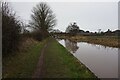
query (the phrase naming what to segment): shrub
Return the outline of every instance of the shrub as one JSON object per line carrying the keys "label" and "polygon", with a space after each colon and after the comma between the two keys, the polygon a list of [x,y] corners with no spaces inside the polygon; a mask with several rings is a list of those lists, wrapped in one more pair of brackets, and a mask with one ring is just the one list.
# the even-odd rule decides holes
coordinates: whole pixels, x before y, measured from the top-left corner
{"label": "shrub", "polygon": [[12,13],[14,12],[10,10],[8,3],[2,3],[2,52],[4,57],[5,55],[17,50],[18,48],[18,46],[20,38],[20,34],[21,28],[20,22],[21,21],[17,20],[15,13]]}

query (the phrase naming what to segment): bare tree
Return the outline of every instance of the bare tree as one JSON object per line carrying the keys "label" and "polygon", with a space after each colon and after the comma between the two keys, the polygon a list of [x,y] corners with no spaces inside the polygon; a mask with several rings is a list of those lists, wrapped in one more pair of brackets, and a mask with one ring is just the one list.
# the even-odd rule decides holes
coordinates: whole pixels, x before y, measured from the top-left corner
{"label": "bare tree", "polygon": [[73,33],[73,34],[81,32],[80,31],[79,26],[76,26],[78,25],[74,22],[75,23],[70,23],[66,29],[66,33]]}
{"label": "bare tree", "polygon": [[51,9],[46,3],[42,2],[38,4],[37,3],[36,7],[34,7],[32,11],[34,13],[31,15],[32,21],[30,22],[31,26],[35,28],[45,34],[44,35],[44,37],[46,32],[48,35],[48,31],[50,31],[56,24],[56,22],[55,15],[54,15],[52,10]]}

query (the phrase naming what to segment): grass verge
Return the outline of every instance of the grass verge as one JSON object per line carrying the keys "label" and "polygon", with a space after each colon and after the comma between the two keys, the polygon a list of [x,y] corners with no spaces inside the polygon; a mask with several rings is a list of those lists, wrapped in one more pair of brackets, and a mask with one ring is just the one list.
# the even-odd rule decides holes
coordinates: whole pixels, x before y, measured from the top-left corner
{"label": "grass verge", "polygon": [[45,56],[44,60],[45,58],[44,62],[45,60],[44,64],[45,62],[45,72],[44,77],[47,78],[96,78],[96,76],[87,68],[80,62],[69,52],[61,45],[54,39],[50,39],[50,42],[49,42],[45,51],[44,58]]}
{"label": "grass verge", "polygon": [[32,41],[32,43],[30,43],[28,42],[29,45],[27,47],[26,44],[26,42],[24,46],[26,46],[25,48],[26,49],[24,49],[19,52],[18,52],[14,55],[10,55],[4,58],[3,59],[3,70],[2,68],[3,72],[3,78],[31,78],[32,74],[33,74],[34,70],[36,67],[40,54],[40,52],[42,48],[46,41],[40,42]]}

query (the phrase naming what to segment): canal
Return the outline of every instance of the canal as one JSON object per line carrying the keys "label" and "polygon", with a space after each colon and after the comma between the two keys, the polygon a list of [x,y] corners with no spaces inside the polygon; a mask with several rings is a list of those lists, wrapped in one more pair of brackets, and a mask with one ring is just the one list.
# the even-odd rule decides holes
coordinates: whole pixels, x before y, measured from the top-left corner
{"label": "canal", "polygon": [[84,42],[75,42],[68,40],[60,40],[59,43],[61,44],[67,49],[79,60],[87,67],[99,78],[118,78],[118,48],[107,47],[100,45],[92,44]]}

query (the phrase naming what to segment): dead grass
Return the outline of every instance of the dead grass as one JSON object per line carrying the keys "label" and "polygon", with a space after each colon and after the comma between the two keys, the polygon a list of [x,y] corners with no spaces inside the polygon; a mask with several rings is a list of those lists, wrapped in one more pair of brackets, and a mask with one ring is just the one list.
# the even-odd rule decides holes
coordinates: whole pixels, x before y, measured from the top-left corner
{"label": "dead grass", "polygon": [[118,47],[116,48],[120,47],[119,38],[115,36],[73,36],[66,39],[70,39],[72,41],[82,42],[86,42],[94,44],[98,44],[111,47]]}
{"label": "dead grass", "polygon": [[30,45],[32,45],[34,43],[35,44],[40,43],[32,38],[23,38],[21,42],[19,47],[19,51],[27,51]]}

